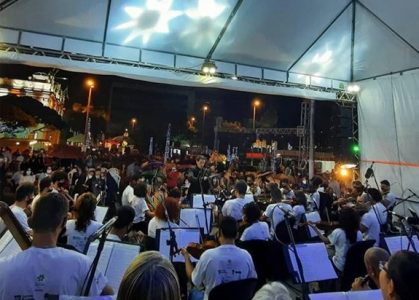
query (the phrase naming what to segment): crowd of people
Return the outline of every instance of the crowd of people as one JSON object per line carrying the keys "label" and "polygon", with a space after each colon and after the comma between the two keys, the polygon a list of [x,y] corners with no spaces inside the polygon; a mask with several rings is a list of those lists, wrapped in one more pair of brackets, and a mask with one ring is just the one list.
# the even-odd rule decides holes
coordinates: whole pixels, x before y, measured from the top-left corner
{"label": "crowd of people", "polygon": [[[82,162],[49,160],[41,153],[13,153],[5,147],[0,154],[0,187],[1,199],[10,205],[10,209],[32,242],[32,247],[13,256],[0,258],[0,299],[44,299],[44,295],[80,295],[85,288],[85,283],[92,261],[84,254],[88,238],[103,225],[96,220],[95,212],[98,206],[109,207],[105,220],[118,216],[108,235],[108,240],[136,243],[141,246],[141,253],[134,259],[126,270],[118,290],[113,290],[104,275],[97,271],[89,295],[106,295],[117,294],[117,299],[209,299],[212,290],[221,284],[259,277],[254,257],[239,244],[257,240],[287,245],[295,238],[296,243],[313,241],[307,234],[310,228],[318,235],[314,239],[330,246],[330,260],[339,278],[344,272],[347,254],[351,246],[361,241],[374,240],[374,246],[366,251],[364,261],[366,273],[364,277],[354,278],[351,290],[381,289],[385,299],[416,300],[415,289],[419,272],[419,254],[402,250],[391,256],[386,249],[381,248],[380,234],[397,230],[389,212],[396,203],[396,196],[390,192],[390,183],[386,180],[381,181],[380,189],[366,187],[359,181],[354,181],[351,186],[345,186],[332,175],[310,178],[265,172],[249,172],[240,168],[240,162],[226,164],[201,155],[186,163],[176,158],[164,164],[157,158],[148,159],[128,153],[124,155],[96,154]],[[215,201],[211,204],[214,222],[206,238],[213,238],[217,246],[204,252],[194,264],[188,246],[179,250],[185,261],[181,268],[175,266],[154,247],[159,229],[182,227],[180,216],[181,209],[193,207],[196,194],[213,195]],[[291,299],[288,289],[277,280],[259,286],[252,299]],[[321,222],[306,220],[307,213],[317,213]]]}

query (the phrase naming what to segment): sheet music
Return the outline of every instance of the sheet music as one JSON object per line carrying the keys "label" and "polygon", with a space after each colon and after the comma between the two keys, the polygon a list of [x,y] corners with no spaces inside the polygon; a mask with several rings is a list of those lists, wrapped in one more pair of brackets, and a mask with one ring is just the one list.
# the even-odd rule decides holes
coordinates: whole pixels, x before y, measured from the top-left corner
{"label": "sheet music", "polygon": [[[391,255],[392,255],[398,251],[403,250],[408,250],[408,245],[409,247],[409,251],[414,251],[412,246],[409,243],[407,236],[403,235],[404,236],[399,236],[385,237],[384,239],[388,249]],[[417,250],[419,251],[419,243],[418,239],[415,235],[412,239]]]}
{"label": "sheet music", "polygon": [[[320,214],[316,211],[308,213],[305,214],[305,215],[307,222],[310,221],[316,223],[321,221]],[[318,235],[314,229],[310,226],[308,226],[310,235],[311,238],[315,237],[319,236]]]}
{"label": "sheet music", "polygon": [[95,217],[96,221],[103,224],[103,221],[109,208],[107,207],[100,206],[96,206],[95,215]]}
{"label": "sheet music", "polygon": [[359,291],[347,292],[338,292],[324,293],[310,294],[309,297],[310,300],[366,300],[364,299],[373,300],[383,300],[382,291],[379,289],[376,290]]}
{"label": "sheet music", "polygon": [[7,230],[3,235],[0,240],[0,258],[3,258],[15,255],[20,252],[22,251],[16,240],[13,237],[13,236],[9,230]]}
{"label": "sheet music", "polygon": [[[190,242],[196,243],[200,242],[200,228],[172,228],[175,233],[178,249],[185,248]],[[170,233],[168,228],[160,229],[159,240],[159,252],[164,256],[170,259],[170,248],[167,243],[170,239]],[[184,256],[180,253],[173,257],[173,262],[184,262]],[[191,262],[195,262],[198,260],[191,256]]]}
{"label": "sheet music", "polygon": [[[200,194],[196,194],[194,195],[193,196],[193,208],[203,208],[202,197],[202,195]],[[216,199],[215,196],[216,195],[208,194],[204,194],[204,202],[207,203],[214,203]]]}
{"label": "sheet music", "polygon": [[[304,278],[306,282],[311,282],[338,278],[332,264],[328,256],[326,246],[322,243],[309,243],[307,244],[297,244],[296,246],[298,255],[299,255],[302,265],[304,274]],[[293,271],[298,275],[298,281],[300,281],[300,276],[298,271],[298,267],[294,253],[288,245],[288,253],[291,263]]]}
{"label": "sheet music", "polygon": [[[115,291],[118,291],[122,278],[128,266],[132,261],[139,253],[139,249],[140,249],[138,245],[127,244],[116,242],[106,241],[102,252],[99,261],[97,269],[101,271],[107,278],[110,284]],[[97,252],[97,249],[99,242],[97,241],[89,245],[89,249],[87,255],[93,260]]]}
{"label": "sheet music", "polygon": [[[212,209],[208,208],[205,210],[207,215],[207,219],[205,217],[204,210],[203,208],[183,208],[185,209],[181,209],[180,216],[181,222],[183,227],[184,226],[198,228],[203,228],[205,234],[208,234],[208,231],[209,230],[211,233],[212,225],[212,221],[211,223],[212,217]],[[205,225],[206,219],[208,222],[208,229],[207,231],[207,228],[206,223]]]}

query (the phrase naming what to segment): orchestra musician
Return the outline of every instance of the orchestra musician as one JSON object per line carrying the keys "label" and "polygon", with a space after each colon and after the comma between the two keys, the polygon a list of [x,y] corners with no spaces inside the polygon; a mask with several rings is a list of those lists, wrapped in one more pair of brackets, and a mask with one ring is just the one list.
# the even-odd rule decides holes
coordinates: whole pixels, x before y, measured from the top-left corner
{"label": "orchestra musician", "polygon": [[192,293],[198,299],[207,299],[211,290],[218,285],[232,281],[242,280],[249,278],[257,278],[257,276],[252,258],[246,250],[240,248],[235,245],[235,240],[237,236],[237,221],[233,218],[228,216],[223,218],[220,224],[219,238],[220,246],[208,250],[203,253],[195,267],[192,264],[189,252],[184,248],[180,250],[185,258],[185,264],[186,274],[196,288],[205,287],[205,293],[201,290],[193,290]]}
{"label": "orchestra musician", "polygon": [[207,169],[205,169],[205,165],[207,160],[205,156],[199,154],[196,158],[196,166],[188,171],[185,177],[189,180],[190,185],[188,189],[188,194],[186,200],[191,208],[193,201],[193,195],[196,194],[202,194],[200,193],[206,194],[209,192],[210,188],[209,175]]}

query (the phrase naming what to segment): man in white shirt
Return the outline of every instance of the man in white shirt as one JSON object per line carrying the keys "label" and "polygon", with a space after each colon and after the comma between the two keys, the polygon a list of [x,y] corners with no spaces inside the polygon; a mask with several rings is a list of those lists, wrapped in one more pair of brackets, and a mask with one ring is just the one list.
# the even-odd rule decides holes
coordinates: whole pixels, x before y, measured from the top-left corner
{"label": "man in white shirt", "polygon": [[16,193],[16,199],[14,203],[10,208],[16,218],[27,233],[32,234],[32,231],[28,224],[28,218],[25,212],[26,207],[27,208],[34,198],[34,194],[35,188],[32,183],[27,182],[22,184],[17,188]]}
{"label": "man in white shirt", "polygon": [[219,247],[205,251],[200,258],[197,264],[194,268],[191,262],[190,255],[185,248],[181,250],[185,258],[185,263],[186,273],[188,277],[196,287],[205,286],[205,292],[203,299],[208,299],[209,294],[212,289],[217,286],[224,283],[241,280],[249,278],[257,278],[255,268],[250,254],[245,250],[235,246],[235,240],[237,236],[237,224],[235,219],[231,217],[224,217],[221,222],[220,227],[220,234],[219,241],[221,245]]}
{"label": "man in white shirt", "polygon": [[137,174],[131,177],[129,183],[122,193],[121,202],[123,206],[128,205],[130,205],[131,198],[135,197],[134,196],[134,186],[138,183],[140,176]]}
{"label": "man in white shirt", "polygon": [[236,221],[241,221],[243,217],[243,212],[242,212],[244,205],[253,201],[255,201],[251,198],[245,197],[247,188],[247,185],[245,181],[241,180],[240,180],[236,183],[235,188],[235,192],[236,198],[231,200],[226,201],[222,209],[222,215],[225,216],[229,216],[233,217]]}
{"label": "man in white shirt", "polygon": [[270,222],[270,228],[271,226],[270,232],[273,237],[275,233],[276,226],[280,223],[285,220],[285,211],[289,211],[291,214],[293,210],[291,205],[285,203],[281,203],[282,199],[282,194],[280,190],[277,186],[272,186],[270,194],[272,203],[267,206],[265,211],[262,215],[262,221],[269,220]]}
{"label": "man in white shirt", "polygon": [[[33,238],[32,247],[13,256],[0,260],[0,299],[45,299],[46,294],[51,296],[66,295],[75,296],[81,293],[88,272],[92,263],[91,259],[77,252],[57,247],[56,243],[59,235],[65,226],[67,218],[68,203],[64,197],[57,193],[49,193],[39,199],[35,206],[30,222],[33,232]],[[90,290],[90,295],[113,294],[112,288],[107,285],[107,280],[101,273],[97,271]]]}
{"label": "man in white shirt", "polygon": [[380,241],[380,237],[381,227],[387,223],[387,214],[385,206],[381,202],[381,195],[378,190],[370,187],[367,191],[367,195],[368,201],[367,205],[370,204],[369,211],[362,216],[361,220],[361,224],[360,228],[364,235],[364,240],[375,240],[374,246],[378,246]]}
{"label": "man in white shirt", "polygon": [[393,194],[390,190],[390,184],[388,180],[384,180],[380,182],[381,194],[382,192],[383,199],[382,204],[387,208],[393,209],[391,208],[393,208],[396,202],[396,195]]}

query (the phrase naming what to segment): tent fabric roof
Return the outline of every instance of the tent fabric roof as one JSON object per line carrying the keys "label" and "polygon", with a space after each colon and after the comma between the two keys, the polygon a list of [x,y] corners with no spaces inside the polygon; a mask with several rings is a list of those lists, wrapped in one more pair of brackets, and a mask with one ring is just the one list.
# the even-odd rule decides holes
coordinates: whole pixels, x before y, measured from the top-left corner
{"label": "tent fabric roof", "polygon": [[[204,59],[214,60],[220,73],[241,77],[337,88],[344,82],[357,81],[396,72],[419,68],[419,34],[419,0],[394,1],[390,0],[231,0],[89,0],[43,0],[41,8],[38,0],[16,1],[5,9],[0,8],[0,44],[53,50],[59,53],[81,54],[85,57],[104,58],[107,62],[118,61],[133,63],[131,67],[114,73],[134,78],[169,81],[171,76],[162,74],[149,75],[142,67],[163,67],[166,72],[184,69],[199,71]],[[55,60],[41,60],[33,55],[22,54],[8,55],[4,47],[0,51],[0,61],[58,66],[57,59],[62,63],[61,68],[72,68],[78,70],[88,70],[82,64],[66,61],[64,56],[55,55]],[[242,89],[237,83],[226,83],[216,79],[208,83],[199,79],[200,84],[211,84],[215,82],[225,88]],[[186,75],[181,79],[186,84],[194,84],[195,77]],[[109,74],[103,67],[95,66],[93,71]]]}

